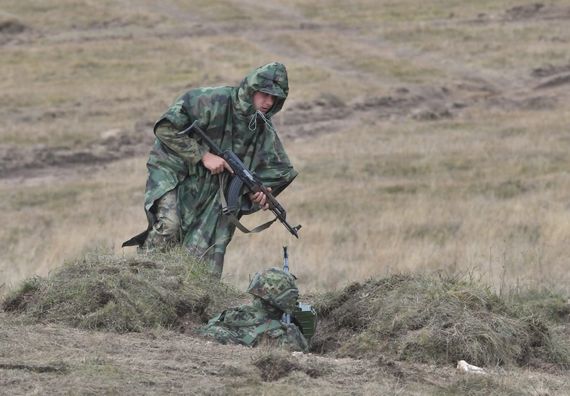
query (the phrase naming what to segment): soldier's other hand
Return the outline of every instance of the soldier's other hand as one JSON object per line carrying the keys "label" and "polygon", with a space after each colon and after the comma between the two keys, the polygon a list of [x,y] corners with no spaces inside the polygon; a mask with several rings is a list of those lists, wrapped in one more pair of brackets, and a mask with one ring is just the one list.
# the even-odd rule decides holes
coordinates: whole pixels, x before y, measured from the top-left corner
{"label": "soldier's other hand", "polygon": [[[259,191],[259,192],[249,194],[249,197],[252,202],[258,204],[262,207],[263,210],[267,210],[269,208],[269,204],[267,201],[267,197],[263,192]],[[269,186],[267,189],[269,193],[273,190]]]}
{"label": "soldier's other hand", "polygon": [[202,163],[211,173],[213,175],[221,173],[226,170],[233,174],[233,171],[227,162],[223,158],[209,152],[206,152],[202,158]]}

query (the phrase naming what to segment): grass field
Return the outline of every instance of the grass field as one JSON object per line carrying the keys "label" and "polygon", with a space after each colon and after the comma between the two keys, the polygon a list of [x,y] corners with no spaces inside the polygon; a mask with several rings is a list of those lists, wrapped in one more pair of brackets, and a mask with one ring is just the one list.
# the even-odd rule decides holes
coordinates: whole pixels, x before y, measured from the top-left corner
{"label": "grass field", "polygon": [[[102,246],[120,252],[121,242],[145,227],[142,203],[146,173],[144,165],[151,138],[151,124],[176,96],[192,86],[235,84],[252,68],[275,59],[288,65],[292,92],[276,123],[300,176],[281,197],[292,221],[302,223],[301,239],[294,242],[278,224],[261,235],[236,237],[229,247],[225,277],[243,287],[251,273],[262,267],[279,264],[282,244],[291,246],[291,264],[304,289],[326,289],[373,276],[403,271],[442,271],[472,274],[499,288],[533,286],[555,287],[568,292],[570,157],[568,91],[570,2],[552,1],[539,6],[521,1],[463,3],[459,1],[426,2],[268,2],[230,1],[196,2],[104,1],[71,0],[40,2],[5,1],[0,8],[1,72],[1,136],[0,229],[0,277],[7,286],[35,273],[44,274],[68,259]],[[130,137],[122,155],[113,155],[120,144],[110,138]],[[262,215],[247,220],[252,224],[262,220]]]}
{"label": "grass field", "polygon": [[[570,1],[353,0],[265,0],[166,0],[3,0],[0,5],[0,293],[0,393],[21,394],[101,393],[122,394],[202,393],[213,394],[303,394],[568,395],[570,211],[570,89]],[[180,258],[138,256],[133,248],[120,249],[121,243],[146,227],[143,205],[147,155],[153,140],[152,125],[178,95],[193,87],[237,84],[251,69],[274,60],[287,65],[291,94],[274,123],[300,176],[280,197],[292,224],[303,224],[297,241],[278,224],[258,235],[237,234],[227,250],[223,283],[210,284],[196,263],[182,252]],[[289,245],[291,270],[297,275],[302,297],[319,309],[319,324],[310,354],[291,354],[268,347],[255,349],[218,345],[197,337],[192,331],[215,312],[243,300],[249,277],[261,268],[281,265],[281,246]],[[453,367],[460,358],[486,367],[488,376],[459,375]],[[271,216],[263,212],[245,220],[250,226]]]}

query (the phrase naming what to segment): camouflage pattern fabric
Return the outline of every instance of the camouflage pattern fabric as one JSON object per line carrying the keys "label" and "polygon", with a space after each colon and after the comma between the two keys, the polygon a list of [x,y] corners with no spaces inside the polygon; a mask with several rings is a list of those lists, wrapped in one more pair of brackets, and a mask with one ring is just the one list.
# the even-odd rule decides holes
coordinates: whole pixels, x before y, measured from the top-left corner
{"label": "camouflage pattern fabric", "polygon": [[204,326],[198,330],[199,334],[210,337],[223,344],[238,344],[253,347],[261,343],[266,342],[295,351],[308,351],[308,343],[297,326],[293,324],[287,325],[280,321],[283,312],[269,305],[255,296],[252,305],[244,305],[226,310],[212,319]]}
{"label": "camouflage pattern fabric", "polygon": [[278,268],[269,268],[269,269],[256,273],[252,279],[246,292],[258,297],[270,305],[278,308],[282,311],[290,314],[295,309],[298,300],[299,292],[295,282],[295,277],[291,274],[284,271]]}
{"label": "camouflage pattern fabric", "polygon": [[174,189],[162,196],[156,203],[156,221],[152,226],[144,243],[142,248],[149,249],[162,249],[174,245],[180,241],[180,220],[178,215],[176,189]]}
{"label": "camouflage pattern fabric", "polygon": [[[267,187],[271,187],[275,195],[279,194],[297,175],[271,123],[271,117],[281,110],[288,93],[288,81],[285,67],[279,63],[271,63],[254,70],[236,87],[220,87],[192,89],[180,97],[157,122],[154,129],[156,138],[147,163],[149,175],[145,195],[145,210],[149,223],[148,232],[157,221],[156,202],[169,191],[177,189],[177,208],[180,221],[182,244],[196,254],[211,262],[215,254],[223,256],[236,228],[221,213],[219,201],[219,178],[208,171],[200,161],[207,148],[201,141],[185,135],[176,135],[197,119],[199,125],[222,150],[230,149],[253,171]],[[251,99],[255,91],[261,91],[276,96],[275,104],[265,115],[267,121],[263,120],[255,110]],[[146,237],[144,233],[132,239],[141,244]],[[243,204],[249,203],[244,191]]]}

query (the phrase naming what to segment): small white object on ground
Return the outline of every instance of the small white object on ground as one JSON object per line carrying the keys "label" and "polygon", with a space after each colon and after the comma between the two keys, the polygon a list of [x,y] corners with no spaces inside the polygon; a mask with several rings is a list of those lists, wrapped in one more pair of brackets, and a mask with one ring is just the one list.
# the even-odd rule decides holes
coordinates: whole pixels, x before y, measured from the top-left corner
{"label": "small white object on ground", "polygon": [[461,361],[458,361],[456,369],[460,372],[464,373],[475,374],[487,374],[487,372],[482,368],[469,364],[465,361],[463,360],[459,360]]}

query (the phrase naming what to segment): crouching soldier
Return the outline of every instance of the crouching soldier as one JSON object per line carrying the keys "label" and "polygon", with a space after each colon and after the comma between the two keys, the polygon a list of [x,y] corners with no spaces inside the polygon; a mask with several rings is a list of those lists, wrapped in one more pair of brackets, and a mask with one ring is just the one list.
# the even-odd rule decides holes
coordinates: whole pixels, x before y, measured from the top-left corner
{"label": "crouching soldier", "polygon": [[262,342],[272,343],[296,351],[308,351],[308,342],[295,324],[285,324],[281,320],[284,313],[291,314],[297,304],[299,293],[294,276],[276,268],[271,268],[255,274],[246,292],[253,294],[253,302],[248,305],[244,305],[226,310],[212,319],[197,331],[200,334],[211,337],[224,344],[230,343],[251,346],[255,346]]}
{"label": "crouching soldier", "polygon": [[[289,91],[287,72],[284,65],[274,62],[258,68],[245,77],[239,86],[208,87],[192,89],[180,97],[155,124],[154,130],[156,138],[147,163],[148,175],[144,207],[148,222],[148,229],[125,242],[123,246],[138,246],[143,250],[166,250],[175,245],[181,245],[208,264],[213,274],[221,278],[226,249],[234,234],[237,225],[222,211],[221,197],[227,186],[227,176],[233,172],[225,160],[212,152],[201,138],[179,133],[195,122],[215,144],[223,150],[231,150],[275,197],[288,186],[297,175],[297,171],[292,166],[272,122],[272,118],[283,107]],[[237,205],[240,209],[239,216],[268,208],[267,198],[263,192],[248,193],[244,191]]]}

